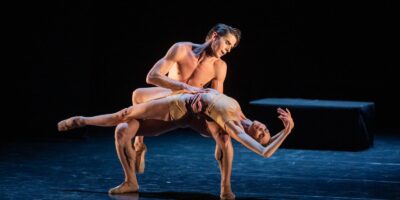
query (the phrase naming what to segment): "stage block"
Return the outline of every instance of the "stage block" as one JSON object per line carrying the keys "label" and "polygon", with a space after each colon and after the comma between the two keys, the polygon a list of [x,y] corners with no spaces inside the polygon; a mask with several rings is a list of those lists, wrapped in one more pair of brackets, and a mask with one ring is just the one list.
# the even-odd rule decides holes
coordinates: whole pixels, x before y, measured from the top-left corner
{"label": "stage block", "polygon": [[258,120],[264,123],[266,123],[271,133],[275,134],[283,128],[283,124],[277,117],[278,115],[276,111],[277,107],[288,108],[291,112],[295,123],[295,127],[284,143],[282,147],[308,149],[337,150],[361,150],[366,149],[373,145],[374,111],[375,106],[373,102],[342,101],[330,100],[291,99],[285,98],[266,98],[257,100],[251,101],[249,107],[249,118]]}

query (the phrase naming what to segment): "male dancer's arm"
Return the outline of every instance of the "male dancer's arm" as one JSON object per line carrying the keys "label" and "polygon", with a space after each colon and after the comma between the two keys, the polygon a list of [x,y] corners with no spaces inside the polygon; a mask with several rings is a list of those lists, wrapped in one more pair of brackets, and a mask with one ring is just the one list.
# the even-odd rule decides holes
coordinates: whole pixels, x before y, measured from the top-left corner
{"label": "male dancer's arm", "polygon": [[166,75],[170,70],[178,61],[184,57],[186,53],[184,44],[180,43],[176,43],[169,49],[165,56],[158,61],[151,69],[147,75],[146,80],[147,84],[152,84],[160,87],[167,88],[173,90],[186,90],[195,92],[196,91],[200,91],[201,89],[189,85],[180,81],[174,80],[166,76]]}
{"label": "male dancer's arm", "polygon": [[220,61],[214,66],[216,70],[215,71],[216,76],[215,77],[212,81],[211,84],[211,88],[216,90],[220,93],[223,94],[224,88],[225,87],[223,87],[226,76],[227,70],[227,66],[225,62],[224,61]]}

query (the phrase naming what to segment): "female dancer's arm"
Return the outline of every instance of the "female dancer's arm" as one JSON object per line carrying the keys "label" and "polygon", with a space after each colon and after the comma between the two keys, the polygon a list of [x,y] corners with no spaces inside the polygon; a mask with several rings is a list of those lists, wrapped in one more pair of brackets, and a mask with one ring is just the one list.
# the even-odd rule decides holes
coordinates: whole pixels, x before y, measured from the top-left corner
{"label": "female dancer's arm", "polygon": [[289,109],[285,111],[281,109],[277,111],[280,114],[278,118],[281,119],[285,127],[282,131],[275,135],[265,147],[259,143],[251,137],[246,133],[241,125],[237,124],[233,121],[226,122],[226,129],[231,136],[233,138],[242,144],[249,149],[258,154],[264,157],[269,157],[276,151],[286,138],[291,131],[294,126],[294,124],[290,114]]}

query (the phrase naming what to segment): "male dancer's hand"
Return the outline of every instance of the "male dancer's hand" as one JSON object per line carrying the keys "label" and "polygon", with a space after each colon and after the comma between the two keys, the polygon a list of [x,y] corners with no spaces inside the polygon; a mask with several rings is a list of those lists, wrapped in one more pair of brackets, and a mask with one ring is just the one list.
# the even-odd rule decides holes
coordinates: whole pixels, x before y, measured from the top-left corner
{"label": "male dancer's hand", "polygon": [[203,111],[204,111],[206,104],[205,106],[203,101],[201,101],[202,95],[200,94],[205,93],[218,93],[218,91],[214,89],[210,88],[204,88],[197,92],[193,94],[195,95],[190,98],[190,103],[191,111],[196,114],[200,113]]}
{"label": "male dancer's hand", "polygon": [[194,94],[202,91],[204,89],[196,87],[188,85],[189,84],[184,84],[183,88],[185,88],[183,89],[189,93]]}
{"label": "male dancer's hand", "polygon": [[212,88],[205,88],[200,91],[203,93],[215,93],[213,94],[220,93],[218,91]]}
{"label": "male dancer's hand", "polygon": [[190,103],[191,105],[190,104],[191,110],[192,112],[197,114],[201,112],[202,112],[203,108],[203,104],[201,100],[201,94],[199,93],[197,94],[195,94],[191,99]]}

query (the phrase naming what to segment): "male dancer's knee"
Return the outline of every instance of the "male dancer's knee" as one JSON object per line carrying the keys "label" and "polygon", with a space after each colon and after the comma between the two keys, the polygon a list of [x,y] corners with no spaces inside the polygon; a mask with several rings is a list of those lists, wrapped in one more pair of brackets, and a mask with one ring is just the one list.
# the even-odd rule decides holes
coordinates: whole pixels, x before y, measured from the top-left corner
{"label": "male dancer's knee", "polygon": [[222,159],[223,154],[221,148],[217,145],[215,152],[215,158],[217,161],[221,161]]}
{"label": "male dancer's knee", "polygon": [[220,137],[221,145],[220,145],[222,150],[224,151],[225,150],[228,148],[230,148],[232,145],[231,137],[228,134],[224,133],[225,134],[220,134],[219,137]]}
{"label": "male dancer's knee", "polygon": [[227,153],[230,147],[231,149],[232,145],[231,137],[227,134],[220,133],[217,137],[217,146],[215,152],[215,156],[216,160],[222,160],[223,155]]}
{"label": "male dancer's knee", "polygon": [[121,145],[125,143],[125,141],[129,138],[127,137],[128,133],[128,124],[126,123],[121,123],[117,125],[115,132],[115,141],[119,144]]}

